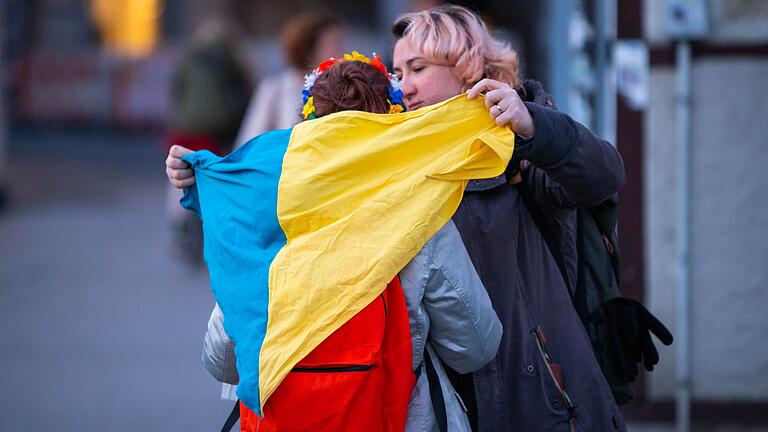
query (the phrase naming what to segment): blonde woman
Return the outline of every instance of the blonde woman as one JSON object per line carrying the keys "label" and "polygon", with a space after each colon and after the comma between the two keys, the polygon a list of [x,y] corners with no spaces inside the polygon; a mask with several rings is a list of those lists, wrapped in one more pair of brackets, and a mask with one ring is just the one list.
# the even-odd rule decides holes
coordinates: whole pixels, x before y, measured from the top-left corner
{"label": "blonde woman", "polygon": [[[466,91],[471,99],[484,92],[489,115],[500,125],[506,125],[516,134],[516,158],[503,176],[471,182],[453,219],[504,327],[503,339],[495,359],[479,371],[455,380],[469,412],[474,431],[602,431],[625,430],[622,418],[593,353],[591,344],[568,295],[575,285],[576,259],[576,206],[595,205],[613,196],[624,183],[623,163],[616,149],[564,114],[557,111],[539,84],[533,81],[521,83],[517,76],[518,55],[503,43],[493,38],[480,18],[466,8],[448,5],[400,16],[395,22],[394,71],[401,77],[404,100],[409,110],[437,103]],[[565,279],[520,194],[527,192],[533,197],[555,235],[562,253],[566,275]]]}

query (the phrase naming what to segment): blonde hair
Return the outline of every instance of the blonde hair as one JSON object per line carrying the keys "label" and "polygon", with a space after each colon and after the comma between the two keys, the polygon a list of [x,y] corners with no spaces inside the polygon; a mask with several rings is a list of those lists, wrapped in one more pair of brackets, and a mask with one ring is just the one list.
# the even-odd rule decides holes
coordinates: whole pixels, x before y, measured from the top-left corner
{"label": "blonde hair", "polygon": [[457,76],[463,81],[465,86],[470,86],[484,78],[489,78],[504,82],[515,88],[519,88],[518,69],[518,55],[508,44],[491,36],[484,22],[472,11],[463,7],[449,4],[423,11],[408,13],[399,16],[394,23],[392,30],[397,40],[406,39],[421,51],[429,63],[451,65]]}

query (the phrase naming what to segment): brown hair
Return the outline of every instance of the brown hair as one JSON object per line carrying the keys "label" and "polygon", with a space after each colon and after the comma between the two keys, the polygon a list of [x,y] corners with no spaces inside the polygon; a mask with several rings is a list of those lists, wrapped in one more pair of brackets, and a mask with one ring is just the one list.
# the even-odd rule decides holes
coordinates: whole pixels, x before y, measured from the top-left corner
{"label": "brown hair", "polygon": [[315,108],[315,115],[319,117],[341,111],[353,110],[384,114],[389,112],[388,96],[389,80],[381,71],[369,64],[357,61],[343,61],[335,64],[317,77],[312,90],[312,94]]}
{"label": "brown hair", "polygon": [[281,43],[288,63],[293,67],[304,70],[312,68],[316,59],[312,58],[318,40],[324,32],[344,25],[339,17],[329,12],[325,11],[314,11],[300,14],[292,18],[283,28],[281,35]]}

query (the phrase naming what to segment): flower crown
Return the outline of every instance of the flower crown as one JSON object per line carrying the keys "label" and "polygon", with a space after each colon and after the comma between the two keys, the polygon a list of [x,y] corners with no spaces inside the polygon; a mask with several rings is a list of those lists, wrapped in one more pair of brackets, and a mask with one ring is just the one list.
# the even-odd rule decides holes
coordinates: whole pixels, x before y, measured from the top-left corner
{"label": "flower crown", "polygon": [[331,58],[323,62],[309,74],[305,76],[305,81],[302,93],[304,105],[302,111],[304,120],[316,118],[312,91],[317,77],[338,62],[347,61],[358,61],[369,64],[373,66],[384,74],[388,78],[390,85],[388,91],[389,114],[404,112],[403,96],[400,83],[398,79],[395,75],[388,72],[386,67],[381,61],[380,56],[374,54],[373,60],[355,51],[350,54],[345,54],[339,59]]}

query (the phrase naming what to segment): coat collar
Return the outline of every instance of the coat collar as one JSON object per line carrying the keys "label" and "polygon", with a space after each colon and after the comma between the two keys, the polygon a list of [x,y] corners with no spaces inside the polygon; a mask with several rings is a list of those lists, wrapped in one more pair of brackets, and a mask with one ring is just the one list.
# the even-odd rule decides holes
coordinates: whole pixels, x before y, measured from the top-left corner
{"label": "coat collar", "polygon": [[476,192],[489,190],[497,187],[507,182],[507,178],[505,174],[500,175],[492,178],[486,179],[478,179],[469,181],[465,190],[467,192]]}

